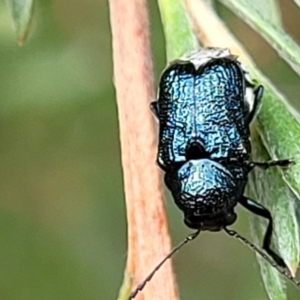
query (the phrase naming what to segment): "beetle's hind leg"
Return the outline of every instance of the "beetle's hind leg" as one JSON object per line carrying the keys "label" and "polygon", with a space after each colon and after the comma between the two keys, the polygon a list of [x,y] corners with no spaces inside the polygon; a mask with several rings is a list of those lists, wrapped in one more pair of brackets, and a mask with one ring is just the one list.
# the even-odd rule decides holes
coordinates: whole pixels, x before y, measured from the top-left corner
{"label": "beetle's hind leg", "polygon": [[296,162],[292,159],[284,159],[280,160],[273,160],[266,162],[250,162],[249,165],[250,170],[252,170],[255,166],[259,167],[263,169],[267,169],[271,167],[278,166],[282,168],[287,168],[291,166],[291,165],[295,163]]}
{"label": "beetle's hind leg", "polygon": [[287,268],[287,267],[283,259],[270,248],[271,244],[271,240],[273,232],[273,219],[270,212],[263,206],[255,201],[243,196],[239,201],[240,204],[253,213],[259,216],[266,218],[269,222],[264,238],[263,243],[263,247],[262,247],[268,254],[279,266],[283,268]]}

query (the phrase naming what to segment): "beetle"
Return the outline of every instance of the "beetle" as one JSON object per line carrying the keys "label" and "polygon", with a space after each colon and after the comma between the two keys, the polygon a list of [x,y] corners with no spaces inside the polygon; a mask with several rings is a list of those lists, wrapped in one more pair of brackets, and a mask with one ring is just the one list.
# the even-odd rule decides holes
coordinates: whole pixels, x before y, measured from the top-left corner
{"label": "beetle", "polygon": [[[198,51],[192,52],[182,58],[171,63],[164,71],[160,80],[157,101],[151,103],[151,108],[159,122],[159,133],[157,162],[159,166],[165,173],[164,180],[173,197],[176,204],[183,213],[184,217],[184,223],[190,228],[198,230],[193,234],[189,236],[164,259],[132,294],[129,299],[133,299],[137,292],[142,289],[164,262],[184,244],[193,239],[202,231],[216,231],[225,230],[229,235],[237,237],[265,258],[284,275],[298,285],[300,285],[290,274],[284,261],[276,252],[271,249],[271,242],[273,230],[273,220],[270,211],[262,205],[244,195],[249,172],[255,167],[260,167],[266,169],[273,166],[288,167],[294,162],[290,159],[285,159],[266,162],[251,162],[250,125],[259,109],[263,94],[263,86],[256,84],[252,81],[246,68],[228,49],[218,48],[207,48]],[[239,203],[251,212],[268,220],[268,224],[263,241],[263,248],[272,260],[259,249],[234,231],[226,228],[236,221],[237,216],[234,210]]]}

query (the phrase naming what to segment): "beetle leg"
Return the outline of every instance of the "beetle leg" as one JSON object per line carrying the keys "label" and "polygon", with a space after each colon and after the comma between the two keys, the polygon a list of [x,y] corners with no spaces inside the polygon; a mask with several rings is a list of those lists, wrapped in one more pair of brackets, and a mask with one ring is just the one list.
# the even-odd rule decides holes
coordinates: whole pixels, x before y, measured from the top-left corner
{"label": "beetle leg", "polygon": [[281,257],[273,251],[270,247],[273,230],[273,219],[270,212],[263,206],[255,201],[243,196],[239,201],[240,204],[253,213],[262,217],[266,218],[269,222],[266,233],[265,234],[263,242],[263,247],[262,247],[273,259],[280,267],[287,268],[286,264],[285,263]]}
{"label": "beetle leg", "polygon": [[257,114],[260,108],[262,100],[264,89],[262,85],[258,85],[254,90],[254,105],[248,117],[248,124],[250,124],[253,120],[254,118]]}
{"label": "beetle leg", "polygon": [[281,160],[273,160],[266,162],[250,162],[249,165],[250,170],[252,170],[255,166],[259,167],[263,169],[268,169],[269,167],[278,166],[283,168],[287,168],[291,166],[291,165],[295,163],[293,159],[283,159]]}
{"label": "beetle leg", "polygon": [[248,125],[250,124],[258,113],[259,109],[260,109],[263,95],[264,90],[263,86],[260,85],[256,87],[253,92],[254,92],[254,101],[252,110],[251,110],[247,120],[248,121]]}
{"label": "beetle leg", "polygon": [[156,101],[154,101],[150,103],[150,108],[153,114],[158,118],[159,116],[158,106],[158,102]]}

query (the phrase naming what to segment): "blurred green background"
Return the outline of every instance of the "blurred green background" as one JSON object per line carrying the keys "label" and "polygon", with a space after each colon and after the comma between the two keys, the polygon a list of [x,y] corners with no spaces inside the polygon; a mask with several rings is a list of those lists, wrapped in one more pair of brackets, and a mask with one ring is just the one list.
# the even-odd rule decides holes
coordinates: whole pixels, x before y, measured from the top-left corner
{"label": "blurred green background", "polygon": [[[126,256],[126,223],[118,131],[117,111],[113,81],[108,2],[101,0],[58,0],[52,1],[40,0],[35,7],[35,15],[32,32],[25,46],[21,48],[17,46],[11,19],[4,1],[0,2],[0,197],[0,300],[67,299],[116,299],[122,279]],[[258,300],[267,298],[261,280],[254,254],[247,248],[223,233],[215,234],[205,234],[177,255],[174,262],[182,299],[228,300],[237,299]],[[300,93],[299,79],[266,43],[255,33],[222,6],[218,6],[219,13],[253,56],[258,64],[290,99],[299,112],[300,108],[298,97]],[[149,1],[156,81],[165,65],[164,41],[156,1]],[[295,39],[300,41],[300,12],[290,0],[280,1],[285,26]],[[166,203],[173,243],[179,242],[189,231],[183,224],[181,215],[168,194]],[[250,239],[247,213],[238,208],[239,218],[235,228]],[[299,299],[299,292],[289,285],[289,299]]]}

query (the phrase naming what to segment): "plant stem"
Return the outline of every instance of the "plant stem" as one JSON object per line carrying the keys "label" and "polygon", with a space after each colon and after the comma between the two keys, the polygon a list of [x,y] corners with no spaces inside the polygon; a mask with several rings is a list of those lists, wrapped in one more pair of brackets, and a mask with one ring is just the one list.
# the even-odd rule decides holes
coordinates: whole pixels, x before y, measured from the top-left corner
{"label": "plant stem", "polygon": [[[128,289],[133,289],[143,280],[153,268],[170,250],[170,238],[168,233],[166,217],[164,210],[162,188],[159,170],[155,163],[156,157],[156,140],[154,132],[154,121],[149,108],[149,103],[154,100],[153,74],[149,38],[149,29],[146,0],[133,0],[129,1],[117,0],[109,0],[113,42],[114,78],[117,97],[124,182],[128,227],[128,253],[125,275],[125,279],[131,279]],[[170,262],[167,262],[140,294],[146,299],[177,299],[177,292]],[[123,290],[118,299],[124,299],[128,296],[128,292]]]}

